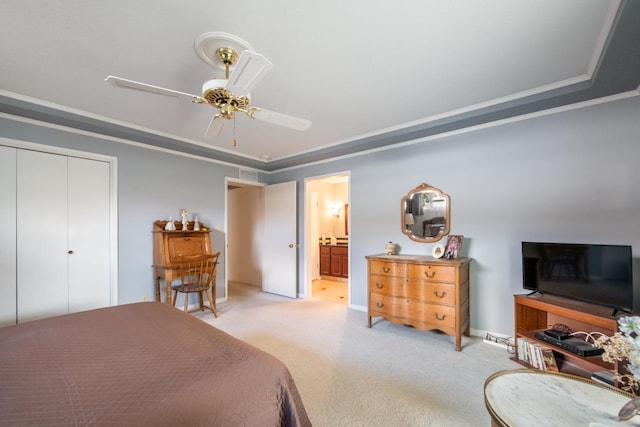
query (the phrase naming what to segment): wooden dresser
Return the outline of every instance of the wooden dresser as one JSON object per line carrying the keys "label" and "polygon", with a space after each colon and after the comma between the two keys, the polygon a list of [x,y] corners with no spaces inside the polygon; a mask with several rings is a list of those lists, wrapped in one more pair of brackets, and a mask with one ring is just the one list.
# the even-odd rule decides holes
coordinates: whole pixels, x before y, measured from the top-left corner
{"label": "wooden dresser", "polygon": [[[154,253],[154,276],[156,283],[156,300],[161,302],[160,287],[160,280],[164,278],[166,283],[166,298],[165,302],[170,303],[171,289],[170,283],[176,278],[178,263],[181,257],[203,255],[212,253],[209,228],[202,226],[200,231],[193,231],[193,222],[189,222],[188,230],[165,231],[164,228],[166,221],[155,221],[153,231]],[[175,221],[176,227],[180,227],[183,225]]]}
{"label": "wooden dresser", "polygon": [[409,325],[421,330],[438,330],[456,337],[455,350],[461,351],[461,335],[469,336],[469,266],[472,259],[464,258],[453,260],[437,259],[429,256],[395,255],[367,255],[368,267],[368,327],[372,327],[372,317],[380,316],[393,323]]}

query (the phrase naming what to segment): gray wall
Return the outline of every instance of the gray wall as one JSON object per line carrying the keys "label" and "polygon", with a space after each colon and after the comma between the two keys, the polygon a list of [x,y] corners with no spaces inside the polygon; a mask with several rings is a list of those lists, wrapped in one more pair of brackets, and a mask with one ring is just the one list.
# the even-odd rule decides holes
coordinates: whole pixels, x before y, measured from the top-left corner
{"label": "gray wall", "polygon": [[[118,270],[119,278],[118,295],[120,304],[142,301],[143,296],[154,297],[154,284],[152,270],[153,258],[152,227],[155,220],[172,218],[178,221],[182,207],[187,209],[191,220],[197,214],[201,222],[213,228],[211,234],[213,250],[222,250],[224,246],[224,234],[216,229],[216,225],[224,225],[225,176],[238,178],[238,168],[213,163],[96,138],[81,134],[72,133],[15,122],[0,118],[0,137],[56,146],[117,157],[118,165],[118,179],[119,265]],[[218,284],[224,283],[224,256],[219,265]],[[218,286],[218,297],[224,296],[224,286]]]}
{"label": "gray wall", "polygon": [[[634,259],[640,257],[640,97],[633,98],[521,121],[341,161],[278,173],[270,177],[273,182],[297,179],[300,183],[299,206],[302,206],[305,177],[347,170],[351,171],[351,230],[350,234],[351,258],[350,272],[352,304],[366,307],[366,268],[365,255],[383,252],[386,241],[399,242],[402,253],[431,254],[432,245],[413,242],[400,232],[400,199],[423,181],[441,189],[451,196],[451,233],[465,235],[463,255],[473,258],[471,284],[471,326],[475,329],[513,335],[513,293],[523,293],[521,276],[520,245],[522,240],[586,243],[633,244]],[[304,225],[300,225],[299,234],[302,243]]]}
{"label": "gray wall", "polygon": [[[402,253],[430,254],[433,245],[413,242],[400,232],[400,200],[407,192],[423,182],[439,187],[451,196],[451,233],[465,235],[463,255],[473,257],[471,292],[471,328],[509,334],[513,332],[512,294],[522,292],[519,242],[523,240],[629,244],[634,246],[634,258],[640,255],[640,171],[640,96],[632,98],[493,127],[390,150],[268,175],[269,183],[298,180],[299,242],[304,248],[304,178],[350,170],[351,266],[352,305],[366,307],[366,254],[381,253],[388,240],[400,243]],[[119,204],[119,303],[138,301],[153,291],[151,228],[153,220],[175,216],[183,206],[213,228],[224,221],[224,176],[239,177],[237,168],[122,144],[83,135],[48,129],[0,118],[0,136],[116,156],[118,160]],[[214,246],[223,246],[223,235],[213,231]],[[298,290],[303,293],[304,269],[300,268]],[[298,265],[304,266],[302,249]]]}

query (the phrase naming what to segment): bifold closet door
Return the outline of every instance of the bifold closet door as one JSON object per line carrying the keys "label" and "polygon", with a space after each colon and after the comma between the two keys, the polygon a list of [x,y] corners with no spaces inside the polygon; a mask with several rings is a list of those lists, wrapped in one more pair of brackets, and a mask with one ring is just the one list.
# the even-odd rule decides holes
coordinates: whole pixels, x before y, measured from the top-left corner
{"label": "bifold closet door", "polygon": [[17,160],[17,309],[17,323],[45,317],[108,306],[110,301],[110,171],[108,163],[100,161],[18,149]]}
{"label": "bifold closet door", "polygon": [[73,253],[68,255],[69,270],[69,312],[74,312],[109,306],[110,302],[110,166],[107,162],[68,157],[68,251]]}
{"label": "bifold closet door", "polygon": [[68,313],[67,212],[67,157],[27,150],[17,150],[17,202],[16,206],[17,220],[17,301],[18,323],[39,318]]}
{"label": "bifold closet door", "polygon": [[0,146],[0,230],[2,230],[2,238],[0,238],[0,271],[2,275],[0,282],[0,327],[16,323],[16,287],[17,283],[16,272],[16,212],[15,208],[16,196],[16,148]]}

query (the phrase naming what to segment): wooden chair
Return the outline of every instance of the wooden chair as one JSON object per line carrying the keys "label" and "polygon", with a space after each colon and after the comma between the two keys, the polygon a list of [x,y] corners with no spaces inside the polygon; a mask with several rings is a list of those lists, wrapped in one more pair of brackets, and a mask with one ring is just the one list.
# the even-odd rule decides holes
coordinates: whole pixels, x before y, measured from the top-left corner
{"label": "wooden chair", "polygon": [[[184,257],[179,261],[178,272],[180,283],[172,286],[173,296],[171,305],[175,306],[178,293],[184,293],[184,311],[188,312],[189,293],[199,293],[200,312],[207,308],[211,309],[215,317],[217,317],[217,312],[215,303],[216,299],[216,277],[218,261],[220,252],[211,255]],[[206,294],[209,303],[209,307],[204,305],[204,300],[203,293]]]}

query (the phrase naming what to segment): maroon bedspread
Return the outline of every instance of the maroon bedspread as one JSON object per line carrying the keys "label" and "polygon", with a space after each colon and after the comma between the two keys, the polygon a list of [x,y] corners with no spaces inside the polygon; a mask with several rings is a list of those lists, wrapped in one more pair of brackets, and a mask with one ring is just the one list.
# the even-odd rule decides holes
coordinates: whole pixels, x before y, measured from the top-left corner
{"label": "maroon bedspread", "polygon": [[131,304],[78,313],[0,328],[0,424],[20,426],[44,425],[191,426],[307,426],[311,425],[293,380],[286,366],[276,358],[193,317],[164,304],[154,302]]}

